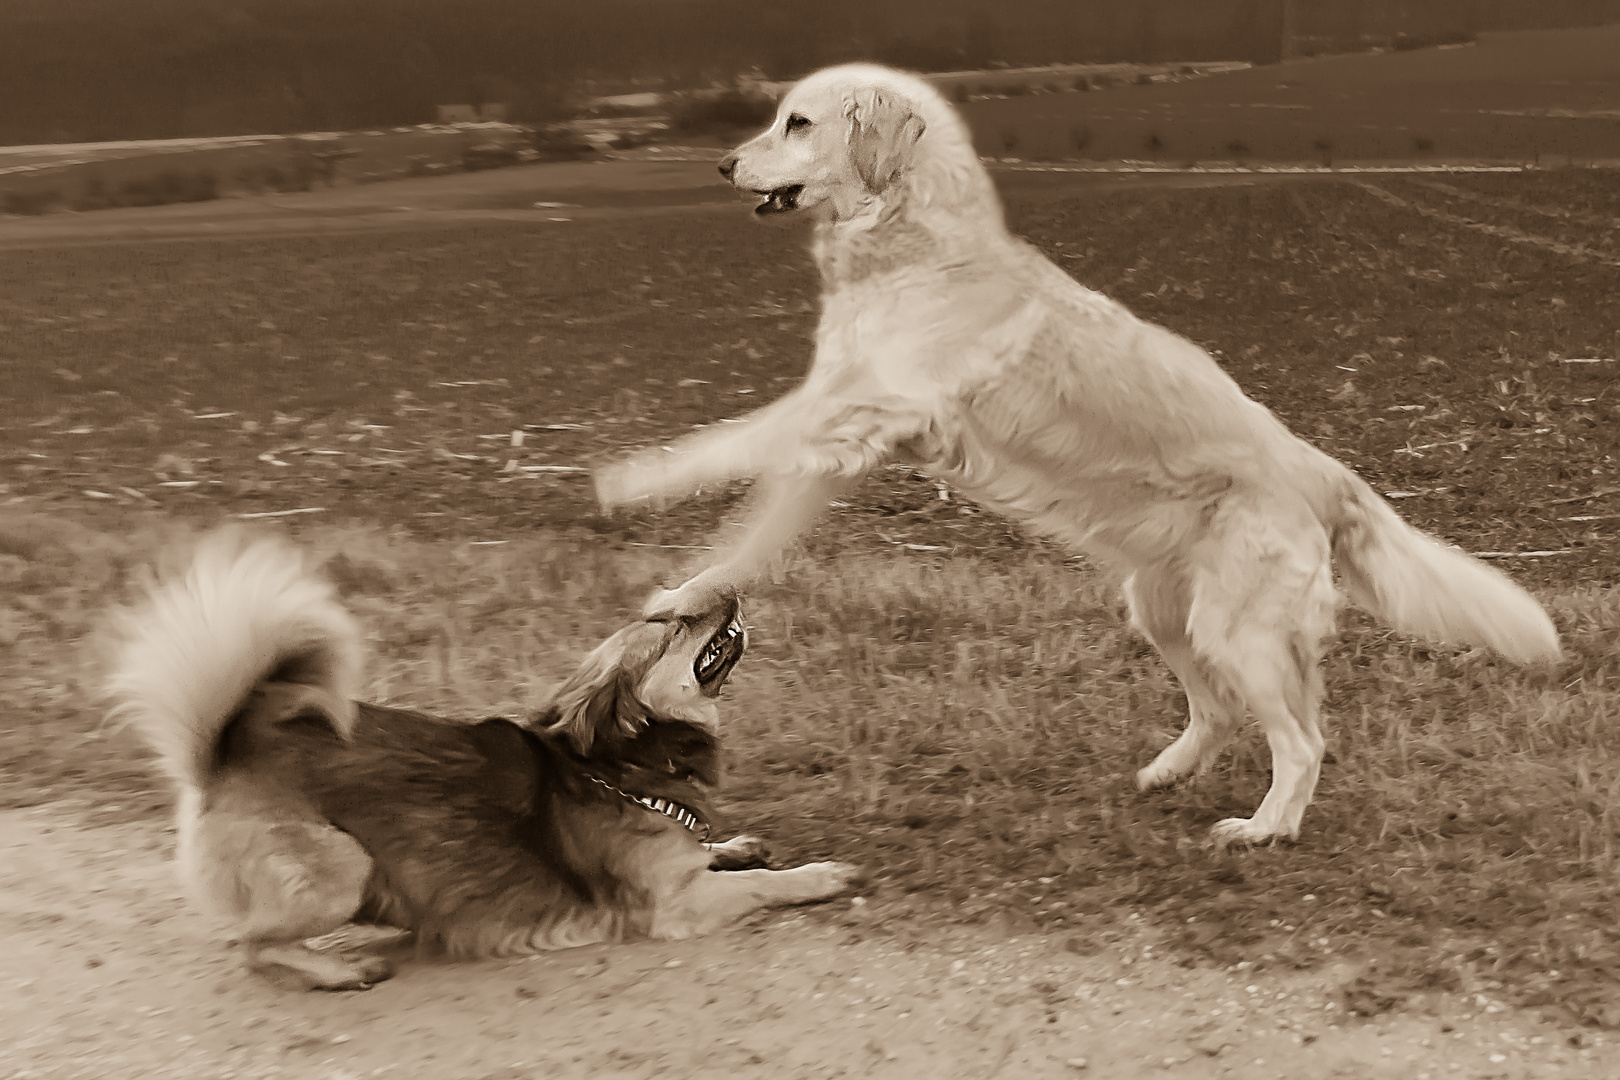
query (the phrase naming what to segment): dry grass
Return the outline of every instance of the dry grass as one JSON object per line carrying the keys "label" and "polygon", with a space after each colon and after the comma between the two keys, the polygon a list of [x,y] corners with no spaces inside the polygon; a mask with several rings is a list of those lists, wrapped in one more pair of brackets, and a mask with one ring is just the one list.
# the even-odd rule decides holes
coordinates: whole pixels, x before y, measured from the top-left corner
{"label": "dry grass", "polygon": [[[1039,552],[1000,562],[909,554],[859,557],[830,566],[804,561],[750,604],[754,647],[727,696],[730,778],[721,807],[731,827],[767,834],[786,858],[853,858],[877,871],[877,900],[969,920],[996,917],[1075,929],[1079,948],[1122,907],[1149,913],[1188,957],[1306,966],[1344,955],[1399,956],[1404,979],[1510,988],[1598,1021],[1615,1019],[1601,974],[1620,957],[1612,922],[1620,863],[1620,593],[1601,589],[1548,597],[1570,651],[1557,672],[1519,673],[1481,655],[1428,648],[1353,619],[1329,662],[1330,762],[1300,843],[1225,855],[1203,843],[1213,820],[1251,811],[1268,783],[1269,755],[1251,730],[1211,774],[1170,793],[1137,794],[1130,774],[1178,731],[1186,713],[1178,691],[1147,645],[1126,629],[1111,587],[1074,563]],[[416,539],[375,529],[321,529],[305,533],[372,634],[371,696],[463,716],[518,713],[537,706],[580,653],[618,625],[646,591],[676,568],[668,553],[541,537],[492,546]],[[106,600],[127,588],[130,567],[179,548],[190,530],[157,522],[118,536],[41,517],[0,522],[0,567],[45,628],[14,641],[0,754],[7,778],[0,797],[13,806],[94,788],[118,815],[167,805],[130,737],[103,729],[93,697],[94,653],[82,648]]]}

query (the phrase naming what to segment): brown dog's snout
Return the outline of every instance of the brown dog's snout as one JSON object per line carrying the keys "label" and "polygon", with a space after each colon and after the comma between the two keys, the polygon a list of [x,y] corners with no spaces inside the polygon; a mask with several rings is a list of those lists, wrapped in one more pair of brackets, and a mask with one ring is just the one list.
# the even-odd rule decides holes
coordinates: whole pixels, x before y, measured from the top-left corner
{"label": "brown dog's snout", "polygon": [[725,156],[718,164],[718,170],[724,179],[730,180],[738,159],[737,154],[734,152]]}

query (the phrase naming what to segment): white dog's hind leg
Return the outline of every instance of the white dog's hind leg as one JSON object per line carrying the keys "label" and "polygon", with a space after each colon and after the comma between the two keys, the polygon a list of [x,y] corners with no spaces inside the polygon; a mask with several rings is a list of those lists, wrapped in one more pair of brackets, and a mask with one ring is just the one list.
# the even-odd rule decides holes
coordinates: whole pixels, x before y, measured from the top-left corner
{"label": "white dog's hind leg", "polygon": [[1189,621],[1193,648],[1206,672],[1235,690],[1264,730],[1272,752],[1272,778],[1269,790],[1253,817],[1225,819],[1214,826],[1212,836],[1217,843],[1257,842],[1298,835],[1302,816],[1314,793],[1326,745],[1318,721],[1323,689],[1320,665],[1324,642],[1333,631],[1336,602],[1324,535],[1308,532],[1283,533],[1274,517],[1266,532],[1225,539],[1224,545],[1242,555],[1244,561],[1201,573],[1195,583],[1194,604]]}
{"label": "white dog's hind leg", "polygon": [[1304,811],[1312,799],[1319,776],[1325,743],[1318,724],[1316,702],[1302,708],[1301,691],[1312,692],[1280,672],[1277,678],[1262,676],[1251,680],[1250,690],[1256,696],[1250,707],[1263,724],[1272,753],[1272,783],[1253,818],[1225,818],[1212,828],[1211,837],[1219,846],[1236,842],[1259,843],[1281,837],[1297,838]]}
{"label": "white dog's hind leg", "polygon": [[1233,693],[1216,690],[1199,670],[1199,665],[1190,648],[1183,645],[1172,648],[1160,647],[1160,653],[1186,692],[1189,718],[1187,726],[1179,736],[1159,753],[1149,765],[1139,770],[1136,779],[1139,790],[1149,790],[1164,787],[1207,770],[1228,743],[1244,717],[1243,703]]}
{"label": "white dog's hind leg", "polygon": [[1182,686],[1188,703],[1188,723],[1183,733],[1137,773],[1137,785],[1142,791],[1163,787],[1207,769],[1222,750],[1244,718],[1243,700],[1195,658],[1187,632],[1188,599],[1180,576],[1154,569],[1140,570],[1125,582],[1124,590],[1134,626],[1148,638]]}

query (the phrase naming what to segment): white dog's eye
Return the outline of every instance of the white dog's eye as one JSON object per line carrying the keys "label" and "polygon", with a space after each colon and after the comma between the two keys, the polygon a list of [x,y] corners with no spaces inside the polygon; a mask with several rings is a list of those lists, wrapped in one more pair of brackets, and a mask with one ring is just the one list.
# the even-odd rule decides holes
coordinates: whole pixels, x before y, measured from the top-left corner
{"label": "white dog's eye", "polygon": [[790,133],[810,126],[812,122],[806,117],[800,114],[795,113],[790,115],[785,122],[785,133]]}

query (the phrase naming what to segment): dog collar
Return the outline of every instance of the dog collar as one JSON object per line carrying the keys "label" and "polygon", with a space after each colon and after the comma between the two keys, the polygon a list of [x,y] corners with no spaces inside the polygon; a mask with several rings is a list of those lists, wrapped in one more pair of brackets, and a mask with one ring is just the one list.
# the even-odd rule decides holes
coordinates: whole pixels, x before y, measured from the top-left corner
{"label": "dog collar", "polygon": [[710,827],[695,813],[686,807],[666,798],[654,798],[634,795],[625,791],[594,776],[589,776],[593,782],[636,804],[674,820],[698,836],[699,841],[706,841],[710,833]]}

